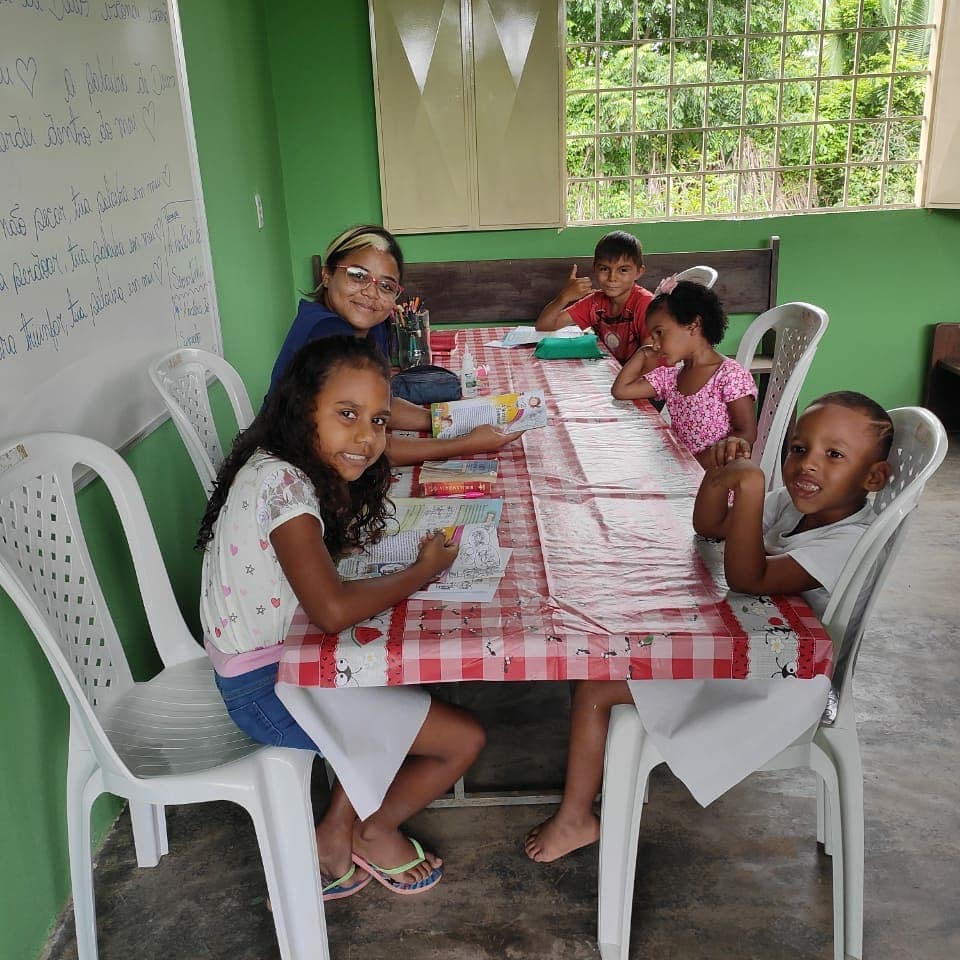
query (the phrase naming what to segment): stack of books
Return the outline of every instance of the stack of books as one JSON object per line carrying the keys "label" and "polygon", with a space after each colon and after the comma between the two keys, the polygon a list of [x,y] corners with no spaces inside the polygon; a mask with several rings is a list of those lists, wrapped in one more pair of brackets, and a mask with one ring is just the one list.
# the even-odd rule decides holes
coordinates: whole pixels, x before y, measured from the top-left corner
{"label": "stack of books", "polygon": [[420,495],[426,497],[440,497],[455,496],[475,498],[489,497],[498,472],[498,460],[464,460],[428,461],[423,464],[419,471]]}
{"label": "stack of books", "polygon": [[460,331],[448,331],[432,330],[429,335],[429,340],[432,362],[441,365],[448,365],[456,355],[458,351]]}

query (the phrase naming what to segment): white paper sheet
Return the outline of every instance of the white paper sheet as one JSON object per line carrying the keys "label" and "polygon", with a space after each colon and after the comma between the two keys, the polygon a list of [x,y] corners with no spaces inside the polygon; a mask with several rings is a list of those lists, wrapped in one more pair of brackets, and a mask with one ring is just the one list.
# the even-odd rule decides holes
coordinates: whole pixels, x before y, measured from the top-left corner
{"label": "white paper sheet", "polygon": [[825,706],[830,684],[826,675],[803,680],[732,679],[627,681],[644,727],[670,768],[702,806],[708,805],[818,723]]}
{"label": "white paper sheet", "polygon": [[423,589],[412,594],[411,599],[432,600],[442,599],[461,602],[486,603],[492,602],[513,552],[512,548],[500,548],[501,567],[496,576],[473,579],[465,578],[450,578],[449,580],[432,583]]}

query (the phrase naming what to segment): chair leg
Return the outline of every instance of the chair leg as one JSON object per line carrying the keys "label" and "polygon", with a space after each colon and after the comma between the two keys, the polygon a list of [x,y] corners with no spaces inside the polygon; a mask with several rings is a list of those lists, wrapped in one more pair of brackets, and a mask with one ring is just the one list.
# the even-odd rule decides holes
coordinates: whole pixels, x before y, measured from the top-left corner
{"label": "chair leg", "polygon": [[845,932],[845,950],[847,956],[860,960],[863,949],[864,838],[863,778],[861,756],[856,732],[839,730],[835,739],[827,734],[835,757],[839,787],[840,806],[842,825]]}
{"label": "chair leg", "polygon": [[828,831],[825,836],[825,848],[828,844],[832,852],[832,886],[833,900],[834,954],[835,960],[845,960],[846,935],[845,930],[845,886],[843,833],[845,825],[840,799],[839,781],[834,756],[822,744],[812,743],[810,747],[810,766],[818,775],[817,791],[819,813],[819,802],[823,802],[824,828]]}
{"label": "chair leg", "polygon": [[168,843],[164,805],[131,799],[128,803],[138,866],[143,868],[156,866],[159,862],[160,858],[168,853]]}
{"label": "chair leg", "polygon": [[277,747],[262,752],[257,773],[257,797],[248,808],[253,819],[262,859],[282,960],[330,960],[310,794],[310,763],[304,763],[301,752]]}
{"label": "chair leg", "polygon": [[822,780],[818,778],[816,792],[817,832],[817,842],[823,846],[825,854],[833,855],[832,832],[829,821],[830,811],[825,802],[824,785]]}
{"label": "chair leg", "polygon": [[99,787],[98,764],[90,751],[76,745],[75,737],[71,732],[67,769],[67,793],[66,800],[69,859],[75,921],[78,960],[98,960],[90,819],[93,802],[102,791]]}
{"label": "chair leg", "polygon": [[641,813],[650,770],[662,760],[647,738],[633,705],[617,705],[612,709],[607,740],[602,798],[598,888],[598,946],[603,960],[628,960],[633,893]]}

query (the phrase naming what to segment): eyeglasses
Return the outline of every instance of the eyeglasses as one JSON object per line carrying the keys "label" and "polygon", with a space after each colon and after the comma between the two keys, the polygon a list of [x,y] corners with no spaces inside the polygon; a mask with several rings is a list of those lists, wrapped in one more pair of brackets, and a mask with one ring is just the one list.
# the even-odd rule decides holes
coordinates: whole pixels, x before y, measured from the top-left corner
{"label": "eyeglasses", "polygon": [[334,268],[345,271],[347,279],[354,285],[363,291],[373,283],[378,297],[395,301],[403,290],[402,286],[392,279],[383,277],[377,277],[364,268],[356,265],[339,265]]}

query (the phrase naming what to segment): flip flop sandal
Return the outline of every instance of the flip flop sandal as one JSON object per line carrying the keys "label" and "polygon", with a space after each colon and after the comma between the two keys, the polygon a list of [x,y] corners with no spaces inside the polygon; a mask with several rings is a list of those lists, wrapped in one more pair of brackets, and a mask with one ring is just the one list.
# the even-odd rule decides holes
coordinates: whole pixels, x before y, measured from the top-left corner
{"label": "flip flop sandal", "polygon": [[401,895],[414,895],[423,893],[435,886],[442,879],[443,871],[439,866],[433,868],[428,876],[415,883],[405,883],[398,881],[393,878],[425,862],[426,858],[420,843],[415,838],[408,838],[417,855],[415,859],[405,864],[390,868],[384,868],[370,862],[354,852],[352,858],[355,864],[367,872],[373,879],[392,892]]}
{"label": "flip flop sandal", "polygon": [[[370,874],[361,870],[362,877],[354,884],[347,886],[348,881],[357,873],[357,865],[352,863],[350,869],[341,877],[332,881],[328,881],[321,874],[322,892],[322,898],[324,902],[348,897],[358,892],[368,885],[373,878]],[[272,913],[272,902],[267,898],[266,903],[267,910]]]}
{"label": "flip flop sandal", "polygon": [[[363,889],[373,878],[369,873],[362,869],[358,871],[356,864],[351,864],[350,868],[341,878],[328,882],[321,875],[323,902],[346,898],[351,896]],[[359,872],[360,876],[354,883],[348,883]]]}

